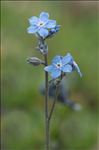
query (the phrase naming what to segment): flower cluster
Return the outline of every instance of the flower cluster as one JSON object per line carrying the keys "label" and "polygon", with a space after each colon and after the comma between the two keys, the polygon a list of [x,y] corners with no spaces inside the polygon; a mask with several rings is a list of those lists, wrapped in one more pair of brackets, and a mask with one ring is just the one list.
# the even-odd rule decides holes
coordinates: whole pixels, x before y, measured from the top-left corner
{"label": "flower cluster", "polygon": [[[48,47],[45,41],[46,39],[54,36],[60,29],[60,25],[57,25],[56,20],[50,20],[49,18],[49,14],[46,12],[41,12],[39,16],[40,17],[33,16],[30,18],[29,19],[30,27],[28,27],[27,32],[31,34],[35,34],[39,41],[38,42],[38,46],[35,48],[41,52],[41,54],[46,55],[48,54]],[[65,75],[66,73],[70,73],[74,71],[74,70],[78,70],[77,71],[82,78],[82,74],[77,64],[74,60],[71,54],[69,52],[67,55],[63,57],[58,55],[53,58],[52,63],[51,65],[45,67],[44,70],[50,73],[53,80],[54,79],[59,78],[61,76]],[[29,63],[35,66],[40,65],[38,64],[43,64],[44,66],[44,61],[41,60],[35,57],[34,57],[27,59],[28,63]]]}
{"label": "flower cluster", "polygon": [[57,32],[59,31],[60,27],[60,26],[56,24],[56,20],[50,20],[49,18],[49,14],[46,12],[41,12],[39,16],[39,17],[34,16],[30,18],[29,19],[30,27],[28,27],[27,31],[29,31],[27,32],[31,34],[35,34],[35,35],[44,39],[51,36]]}
{"label": "flower cluster", "polygon": [[60,55],[55,56],[52,61],[52,64],[44,68],[44,70],[50,73],[51,73],[51,77],[54,79],[55,79],[61,76],[62,73],[70,73],[75,70],[77,70],[77,71],[80,75],[81,77],[82,75],[78,66],[74,60],[71,54],[69,52],[67,55],[63,57],[64,56],[58,56]]}

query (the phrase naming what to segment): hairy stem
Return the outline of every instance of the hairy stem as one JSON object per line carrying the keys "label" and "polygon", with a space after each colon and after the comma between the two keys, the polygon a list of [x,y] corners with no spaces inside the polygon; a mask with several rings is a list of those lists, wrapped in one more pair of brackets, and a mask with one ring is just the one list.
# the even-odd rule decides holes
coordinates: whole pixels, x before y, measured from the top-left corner
{"label": "hairy stem", "polygon": [[[46,150],[49,150],[49,127],[48,114],[48,74],[45,70],[45,91],[46,89],[45,94],[45,119],[46,133]],[[48,54],[44,55],[45,62],[45,66],[49,65],[48,64],[47,59],[47,55]]]}

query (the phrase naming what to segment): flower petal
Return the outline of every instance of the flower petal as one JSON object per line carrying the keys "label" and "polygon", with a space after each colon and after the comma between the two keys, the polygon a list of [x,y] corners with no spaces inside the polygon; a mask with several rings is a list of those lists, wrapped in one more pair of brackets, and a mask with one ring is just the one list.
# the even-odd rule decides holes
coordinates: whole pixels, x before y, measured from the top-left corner
{"label": "flower petal", "polygon": [[41,28],[38,32],[40,36],[44,38],[45,37],[48,35],[48,30],[43,28]]}
{"label": "flower petal", "polygon": [[73,59],[73,58],[69,52],[67,55],[62,58],[62,64],[64,65],[71,62]]}
{"label": "flower petal", "polygon": [[45,22],[48,21],[49,15],[49,14],[45,12],[41,12],[40,15],[40,19]]}
{"label": "flower petal", "polygon": [[62,57],[58,55],[53,58],[52,63],[56,64],[61,62],[62,58]]}
{"label": "flower petal", "polygon": [[56,21],[54,20],[49,20],[47,24],[46,25],[46,26],[48,29],[53,28],[56,26]]}
{"label": "flower petal", "polygon": [[71,65],[65,65],[61,67],[61,70],[64,72],[72,72],[72,69]]}
{"label": "flower petal", "polygon": [[73,64],[78,73],[79,73],[80,77],[82,77],[82,73],[81,73],[80,69],[75,61],[73,61]]}
{"label": "flower petal", "polygon": [[57,69],[55,69],[55,70],[51,72],[51,77],[54,79],[60,76],[61,75],[61,71]]}
{"label": "flower petal", "polygon": [[38,27],[36,26],[31,26],[27,28],[27,32],[30,33],[36,33],[38,29]]}
{"label": "flower petal", "polygon": [[43,69],[48,72],[52,72],[56,69],[51,65],[48,66]]}
{"label": "flower petal", "polygon": [[34,16],[30,18],[29,17],[29,21],[30,25],[37,25],[39,21],[39,18],[35,16]]}

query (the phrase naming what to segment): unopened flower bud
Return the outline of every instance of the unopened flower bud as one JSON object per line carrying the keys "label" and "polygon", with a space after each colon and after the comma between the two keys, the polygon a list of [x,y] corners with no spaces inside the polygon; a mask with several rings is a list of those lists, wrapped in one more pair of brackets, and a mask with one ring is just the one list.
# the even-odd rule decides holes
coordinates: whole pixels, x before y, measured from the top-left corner
{"label": "unopened flower bud", "polygon": [[32,58],[27,58],[27,63],[29,63],[35,66],[37,66],[41,64],[45,65],[44,61],[43,61],[40,59],[36,57],[30,57]]}

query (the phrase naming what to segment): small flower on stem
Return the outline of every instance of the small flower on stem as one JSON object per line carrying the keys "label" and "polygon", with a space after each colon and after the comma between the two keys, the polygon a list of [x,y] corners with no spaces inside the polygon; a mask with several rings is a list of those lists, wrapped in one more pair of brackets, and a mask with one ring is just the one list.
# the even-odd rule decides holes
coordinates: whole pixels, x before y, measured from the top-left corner
{"label": "small flower on stem", "polygon": [[81,78],[82,76],[82,74],[78,65],[74,60],[71,54],[70,53],[66,54],[70,57],[71,57],[71,60],[69,64],[73,65],[72,66],[72,71],[76,70],[80,76]]}
{"label": "small flower on stem", "polygon": [[49,32],[48,36],[45,38],[50,38],[54,36],[60,29],[60,25],[56,25],[54,29],[53,27]]}
{"label": "small flower on stem", "polygon": [[58,55],[57,56],[56,55],[52,61],[52,64],[44,68],[44,70],[51,73],[51,77],[54,79],[55,79],[60,76],[61,76],[62,72],[64,73],[68,72],[68,73],[72,72],[72,67],[73,66],[69,65],[70,59],[71,58],[67,56],[63,57]]}
{"label": "small flower on stem", "polygon": [[49,14],[46,12],[41,12],[39,17],[34,16],[30,18],[29,19],[30,27],[28,27],[27,31],[29,32],[27,33],[34,34],[35,34],[43,38],[47,37],[49,34],[51,29],[54,29],[56,26],[56,20],[50,20],[49,18]]}
{"label": "small flower on stem", "polygon": [[64,73],[70,73],[74,70],[78,70],[77,71],[80,75],[81,77],[82,75],[78,66],[74,60],[71,54],[69,52],[67,55],[63,57],[58,55],[57,57],[56,55],[52,61],[52,64],[44,68],[44,70],[50,73],[51,73],[51,77],[54,79],[58,78],[59,77]]}

